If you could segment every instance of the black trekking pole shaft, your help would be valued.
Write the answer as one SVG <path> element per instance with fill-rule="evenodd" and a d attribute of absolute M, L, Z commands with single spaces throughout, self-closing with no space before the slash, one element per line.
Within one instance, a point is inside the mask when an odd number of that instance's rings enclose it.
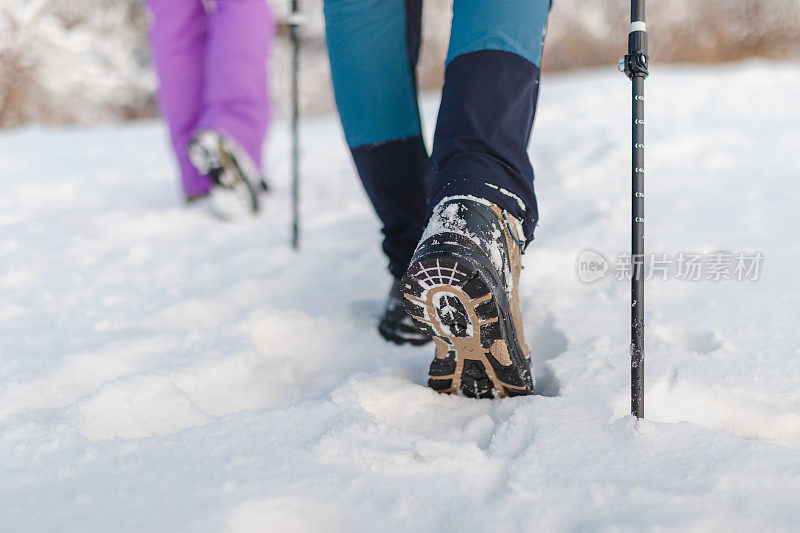
<path fill-rule="evenodd" d="M 299 0 L 291 0 L 290 35 L 292 46 L 292 85 L 291 89 L 292 109 L 291 127 L 292 145 L 291 161 L 292 169 L 292 246 L 295 250 L 299 249 L 299 217 L 300 202 L 299 163 L 299 29 L 300 23 Z"/>
<path fill-rule="evenodd" d="M 645 22 L 645 0 L 631 0 L 631 30 L 629 36 L 628 53 L 620 62 L 620 67 L 632 81 L 632 210 L 631 261 L 632 267 L 631 290 L 631 413 L 638 418 L 644 418 L 644 270 L 645 266 L 644 253 L 644 82 L 649 73 L 648 43 Z"/>

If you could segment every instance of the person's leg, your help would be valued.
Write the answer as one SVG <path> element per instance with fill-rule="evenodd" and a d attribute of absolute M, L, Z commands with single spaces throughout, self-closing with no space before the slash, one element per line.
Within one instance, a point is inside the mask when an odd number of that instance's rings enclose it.
<path fill-rule="evenodd" d="M 230 138 L 243 148 L 255 164 L 260 168 L 263 145 L 270 116 L 267 76 L 268 53 L 274 32 L 274 26 L 270 10 L 264 0 L 216 0 L 212 5 L 208 18 L 208 36 L 206 54 L 203 105 L 204 110 L 197 126 L 199 130 L 208 129 L 214 130 Z"/>
<path fill-rule="evenodd" d="M 454 12 L 442 100 L 434 141 L 433 156 L 436 171 L 430 206 L 434 208 L 445 196 L 470 195 L 489 200 L 522 221 L 526 239 L 531 239 L 538 217 L 537 207 L 533 187 L 533 169 L 527 153 L 538 95 L 540 67 L 544 37 L 551 0 L 454 0 Z"/>
<path fill-rule="evenodd" d="M 200 174 L 189 161 L 186 150 L 189 141 L 197 125 L 202 105 L 204 60 L 206 45 L 206 15 L 201 0 L 148 0 L 153 17 L 150 39 L 155 66 L 159 77 L 158 100 L 161 111 L 168 124 L 176 157 L 180 167 L 183 190 L 187 198 L 207 193 L 211 187 L 210 179 Z"/>
<path fill-rule="evenodd" d="M 422 137 L 417 100 L 415 68 L 419 52 L 422 0 L 325 0 L 324 13 L 335 97 L 346 139 L 365 189 L 383 225 L 384 240 L 383 248 L 389 259 L 389 270 L 396 279 L 402 277 L 422 233 L 425 215 L 426 183 L 430 171 L 428 155 Z"/>
<path fill-rule="evenodd" d="M 525 341 L 518 294 L 522 252 L 533 231 L 537 217 L 532 168 L 527 152 L 538 92 L 539 67 L 550 0 L 455 0 L 452 32 L 441 107 L 434 140 L 435 180 L 430 202 L 431 217 L 402 282 L 406 310 L 422 332 L 435 336 L 436 354 L 429 371 L 429 386 L 438 391 L 480 398 L 534 394 L 530 349 Z"/>

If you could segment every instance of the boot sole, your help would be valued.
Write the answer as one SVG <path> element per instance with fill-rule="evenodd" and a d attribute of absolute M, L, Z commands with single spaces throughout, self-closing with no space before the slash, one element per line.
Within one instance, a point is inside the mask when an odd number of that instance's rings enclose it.
<path fill-rule="evenodd" d="M 236 159 L 224 149 L 220 149 L 220 158 L 223 172 L 229 173 L 234 176 L 234 183 L 232 187 L 248 207 L 251 213 L 255 215 L 260 211 L 260 204 L 256 187 L 247 178 L 243 170 Z"/>
<path fill-rule="evenodd" d="M 258 197 L 257 186 L 250 181 L 236 158 L 226 150 L 220 138 L 213 140 L 216 144 L 212 147 L 199 140 L 195 140 L 190 143 L 188 150 L 190 160 L 198 171 L 211 177 L 218 186 L 233 190 L 239 197 L 251 214 L 256 215 L 260 210 L 260 203 Z M 224 174 L 232 178 L 232 183 L 224 183 L 216 176 Z M 267 190 L 268 186 L 263 181 L 258 185 Z"/>
<path fill-rule="evenodd" d="M 430 246 L 428 252 L 415 259 L 403 280 L 405 308 L 421 331 L 434 337 L 437 347 L 437 354 L 430 368 L 428 385 L 439 392 L 477 398 L 486 398 L 527 395 L 533 394 L 533 384 L 529 362 L 518 342 L 507 296 L 492 266 L 472 251 L 449 243 Z"/>

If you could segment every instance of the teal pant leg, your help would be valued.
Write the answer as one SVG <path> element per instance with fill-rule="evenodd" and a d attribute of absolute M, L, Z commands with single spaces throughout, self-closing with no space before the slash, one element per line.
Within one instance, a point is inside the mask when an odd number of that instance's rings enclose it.
<path fill-rule="evenodd" d="M 416 92 L 415 68 L 419 52 L 422 0 L 325 0 L 324 10 L 335 97 L 347 142 L 363 185 L 383 225 L 383 249 L 389 260 L 389 270 L 396 279 L 401 277 L 422 234 L 426 211 L 427 184 L 430 180 L 430 160 L 422 138 Z"/>
<path fill-rule="evenodd" d="M 324 9 L 328 47 L 335 97 L 348 145 L 354 147 L 413 137 L 420 134 L 420 124 L 415 85 L 410 67 L 409 32 L 406 0 L 325 0 Z"/>
<path fill-rule="evenodd" d="M 540 68 L 549 11 L 553 0 L 454 0 L 452 30 L 447 59 L 447 64 L 460 55 L 485 50 L 494 50 L 510 52 L 518 55 Z"/>

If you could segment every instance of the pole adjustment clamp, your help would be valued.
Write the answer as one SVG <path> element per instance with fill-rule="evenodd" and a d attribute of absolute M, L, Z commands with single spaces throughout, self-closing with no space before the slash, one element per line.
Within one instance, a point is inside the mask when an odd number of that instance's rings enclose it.
<path fill-rule="evenodd" d="M 649 74 L 649 57 L 646 52 L 636 51 L 631 54 L 627 54 L 619 60 L 618 67 L 620 71 L 625 73 L 628 77 L 628 78 L 641 77 L 647 78 Z"/>

